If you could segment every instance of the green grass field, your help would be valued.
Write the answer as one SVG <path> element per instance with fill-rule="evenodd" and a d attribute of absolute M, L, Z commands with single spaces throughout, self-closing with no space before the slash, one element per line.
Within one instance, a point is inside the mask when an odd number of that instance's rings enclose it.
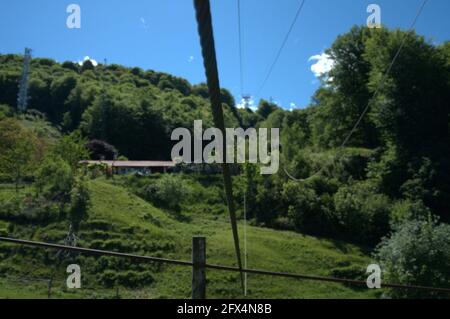
<path fill-rule="evenodd" d="M 236 266 L 230 226 L 226 214 L 210 215 L 193 211 L 183 211 L 181 215 L 161 210 L 123 188 L 104 179 L 89 181 L 92 204 L 89 218 L 79 233 L 79 246 L 141 254 L 185 260 L 190 260 L 192 236 L 202 235 L 207 237 L 207 263 Z M 138 265 L 130 261 L 125 262 L 112 257 L 69 257 L 54 268 L 50 258 L 55 255 L 55 251 L 44 251 L 34 248 L 17 247 L 2 243 L 0 247 L 0 298 L 48 298 L 48 281 L 33 281 L 32 278 L 50 278 L 53 271 L 55 276 L 51 293 L 51 298 L 190 298 L 191 269 L 187 267 L 160 265 Z M 333 276 L 340 273 L 342 277 L 363 274 L 372 260 L 359 248 L 346 243 L 316 238 L 286 231 L 279 231 L 247 225 L 248 268 L 297 273 L 312 275 Z M 377 298 L 377 293 L 369 289 L 353 288 L 343 285 L 255 275 L 248 275 L 248 298 Z M 63 242 L 67 224 L 61 222 L 44 225 L 16 224 L 10 232 L 9 223 L 0 220 L 0 232 L 5 235 L 50 242 Z M 207 298 L 243 298 L 240 287 L 239 274 L 212 270 L 207 270 Z M 117 272 L 129 277 L 128 267 L 134 269 L 133 274 L 144 272 L 152 275 L 147 284 L 122 284 L 118 278 L 116 284 L 108 284 L 107 275 Z M 82 272 L 82 288 L 75 291 L 65 288 L 65 266 L 75 261 L 80 265 Z M 243 247 L 244 228 L 242 222 L 239 226 L 241 242 Z M 7 191 L 0 187 L 0 196 L 5 196 Z"/>

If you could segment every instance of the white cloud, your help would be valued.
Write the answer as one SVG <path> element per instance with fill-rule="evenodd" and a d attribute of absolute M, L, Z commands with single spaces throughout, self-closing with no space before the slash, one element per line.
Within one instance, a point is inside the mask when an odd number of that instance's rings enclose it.
<path fill-rule="evenodd" d="M 317 61 L 311 66 L 311 70 L 317 78 L 327 74 L 333 67 L 335 63 L 335 62 L 328 54 L 324 53 L 321 54 L 312 56 L 311 56 L 308 61 Z"/>
<path fill-rule="evenodd" d="M 301 107 L 298 106 L 295 102 L 291 102 L 289 105 L 289 111 L 292 111 L 296 109 L 300 109 Z"/>
<path fill-rule="evenodd" d="M 82 61 L 78 61 L 78 63 L 80 66 L 84 64 L 83 63 L 89 60 L 95 67 L 96 65 L 97 67 L 98 63 L 96 60 L 92 59 L 88 56 L 85 56 L 83 60 Z"/>
<path fill-rule="evenodd" d="M 188 63 L 192 63 L 195 59 L 195 57 L 194 56 L 190 56 L 188 59 Z"/>

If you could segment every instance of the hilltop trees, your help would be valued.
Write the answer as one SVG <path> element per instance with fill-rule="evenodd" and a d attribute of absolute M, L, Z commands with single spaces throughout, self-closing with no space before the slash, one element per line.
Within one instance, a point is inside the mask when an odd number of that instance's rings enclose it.
<path fill-rule="evenodd" d="M 333 61 L 334 65 L 328 76 L 323 79 L 323 85 L 316 93 L 314 97 L 315 104 L 319 106 L 316 111 L 315 118 L 312 124 L 317 144 L 323 147 L 335 147 L 341 144 L 346 136 L 350 131 L 367 105 L 371 96 L 371 92 L 368 86 L 370 71 L 370 62 L 365 59 L 366 49 L 366 42 L 375 32 L 365 27 L 353 27 L 351 31 L 338 37 L 327 53 Z M 351 146 L 374 147 L 378 145 L 377 135 L 373 128 L 373 124 L 366 116 L 361 123 L 350 141 Z"/>
<path fill-rule="evenodd" d="M 373 192 L 382 193 L 394 200 L 407 199 L 413 202 L 421 202 L 446 221 L 450 221 L 450 161 L 449 119 L 450 111 L 449 99 L 450 59 L 448 43 L 435 47 L 417 34 L 383 29 L 373 30 L 363 27 L 354 27 L 351 31 L 339 37 L 327 52 L 333 62 L 333 69 L 323 79 L 322 85 L 315 94 L 312 106 L 304 112 L 303 121 L 284 121 L 282 132 L 283 159 L 295 176 L 304 178 L 320 170 L 322 175 L 335 176 L 342 182 L 351 179 L 368 178 L 373 185 Z M 372 155 L 358 165 L 364 165 L 357 175 L 351 174 L 348 165 L 339 164 L 346 157 L 344 149 L 335 152 L 334 148 L 340 146 L 368 105 L 368 110 L 345 146 L 373 149 Z M 332 157 L 314 168 L 320 156 L 311 157 L 318 149 L 326 150 Z M 400 45 L 403 51 L 397 55 Z M 391 63 L 396 55 L 395 63 L 391 67 Z M 385 78 L 386 70 L 390 71 Z M 365 152 L 360 148 L 361 155 Z"/>
<path fill-rule="evenodd" d="M 31 64 L 29 109 L 39 110 L 56 126 L 61 127 L 65 134 L 80 129 L 85 137 L 105 141 L 118 149 L 119 153 L 131 159 L 169 159 L 171 146 L 170 131 L 177 127 L 191 127 L 194 119 L 201 119 L 206 123 L 212 123 L 207 86 L 203 84 L 193 86 L 186 80 L 169 74 L 135 68 L 127 68 L 116 64 L 106 65 L 95 65 L 90 61 L 86 61 L 80 66 L 72 62 L 57 63 L 50 59 L 34 58 Z M 0 103 L 15 107 L 17 96 L 17 84 L 21 70 L 21 57 L 14 55 L 0 55 Z M 240 115 L 235 106 L 234 98 L 227 89 L 222 89 L 222 102 L 224 106 L 227 126 L 237 126 L 240 122 Z"/>

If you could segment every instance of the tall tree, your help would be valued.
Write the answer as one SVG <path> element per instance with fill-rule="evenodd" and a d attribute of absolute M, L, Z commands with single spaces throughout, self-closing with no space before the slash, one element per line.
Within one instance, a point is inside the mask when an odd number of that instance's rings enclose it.
<path fill-rule="evenodd" d="M 24 175 L 31 172 L 37 160 L 37 138 L 30 132 L 24 128 L 14 119 L 6 119 L 1 121 L 0 122 L 0 172 L 13 180 L 15 185 L 16 192 L 18 192 L 20 183 Z"/>

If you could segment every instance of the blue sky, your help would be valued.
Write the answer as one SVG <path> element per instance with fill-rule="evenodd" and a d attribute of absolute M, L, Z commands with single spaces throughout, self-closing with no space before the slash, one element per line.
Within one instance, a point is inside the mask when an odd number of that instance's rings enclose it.
<path fill-rule="evenodd" d="M 109 63 L 115 63 L 167 72 L 187 79 L 192 83 L 205 82 L 192 0 L 74 0 L 68 1 L 56 0 L 0 0 L 0 53 L 22 53 L 25 46 L 32 47 L 35 56 L 53 58 L 61 62 L 66 60 L 79 61 L 88 56 L 100 62 L 106 57 Z M 313 56 L 319 55 L 330 46 L 336 36 L 349 30 L 351 26 L 365 24 L 368 16 L 366 9 L 369 4 L 375 3 L 381 6 L 383 24 L 389 27 L 407 28 L 411 23 L 422 0 L 306 0 L 305 5 L 271 77 L 264 88 L 260 97 L 267 99 L 271 98 L 285 108 L 306 106 L 319 84 L 310 67 L 317 61 L 308 60 Z M 300 4 L 300 0 L 241 0 L 242 29 L 243 33 L 244 93 L 256 94 Z M 230 90 L 239 101 L 240 95 L 237 13 L 237 0 L 211 0 L 213 19 L 221 85 Z M 416 26 L 416 31 L 438 44 L 450 38 L 450 0 L 430 0 Z M 71 2 L 81 6 L 81 29 L 67 29 L 66 24 L 66 8 Z"/>

